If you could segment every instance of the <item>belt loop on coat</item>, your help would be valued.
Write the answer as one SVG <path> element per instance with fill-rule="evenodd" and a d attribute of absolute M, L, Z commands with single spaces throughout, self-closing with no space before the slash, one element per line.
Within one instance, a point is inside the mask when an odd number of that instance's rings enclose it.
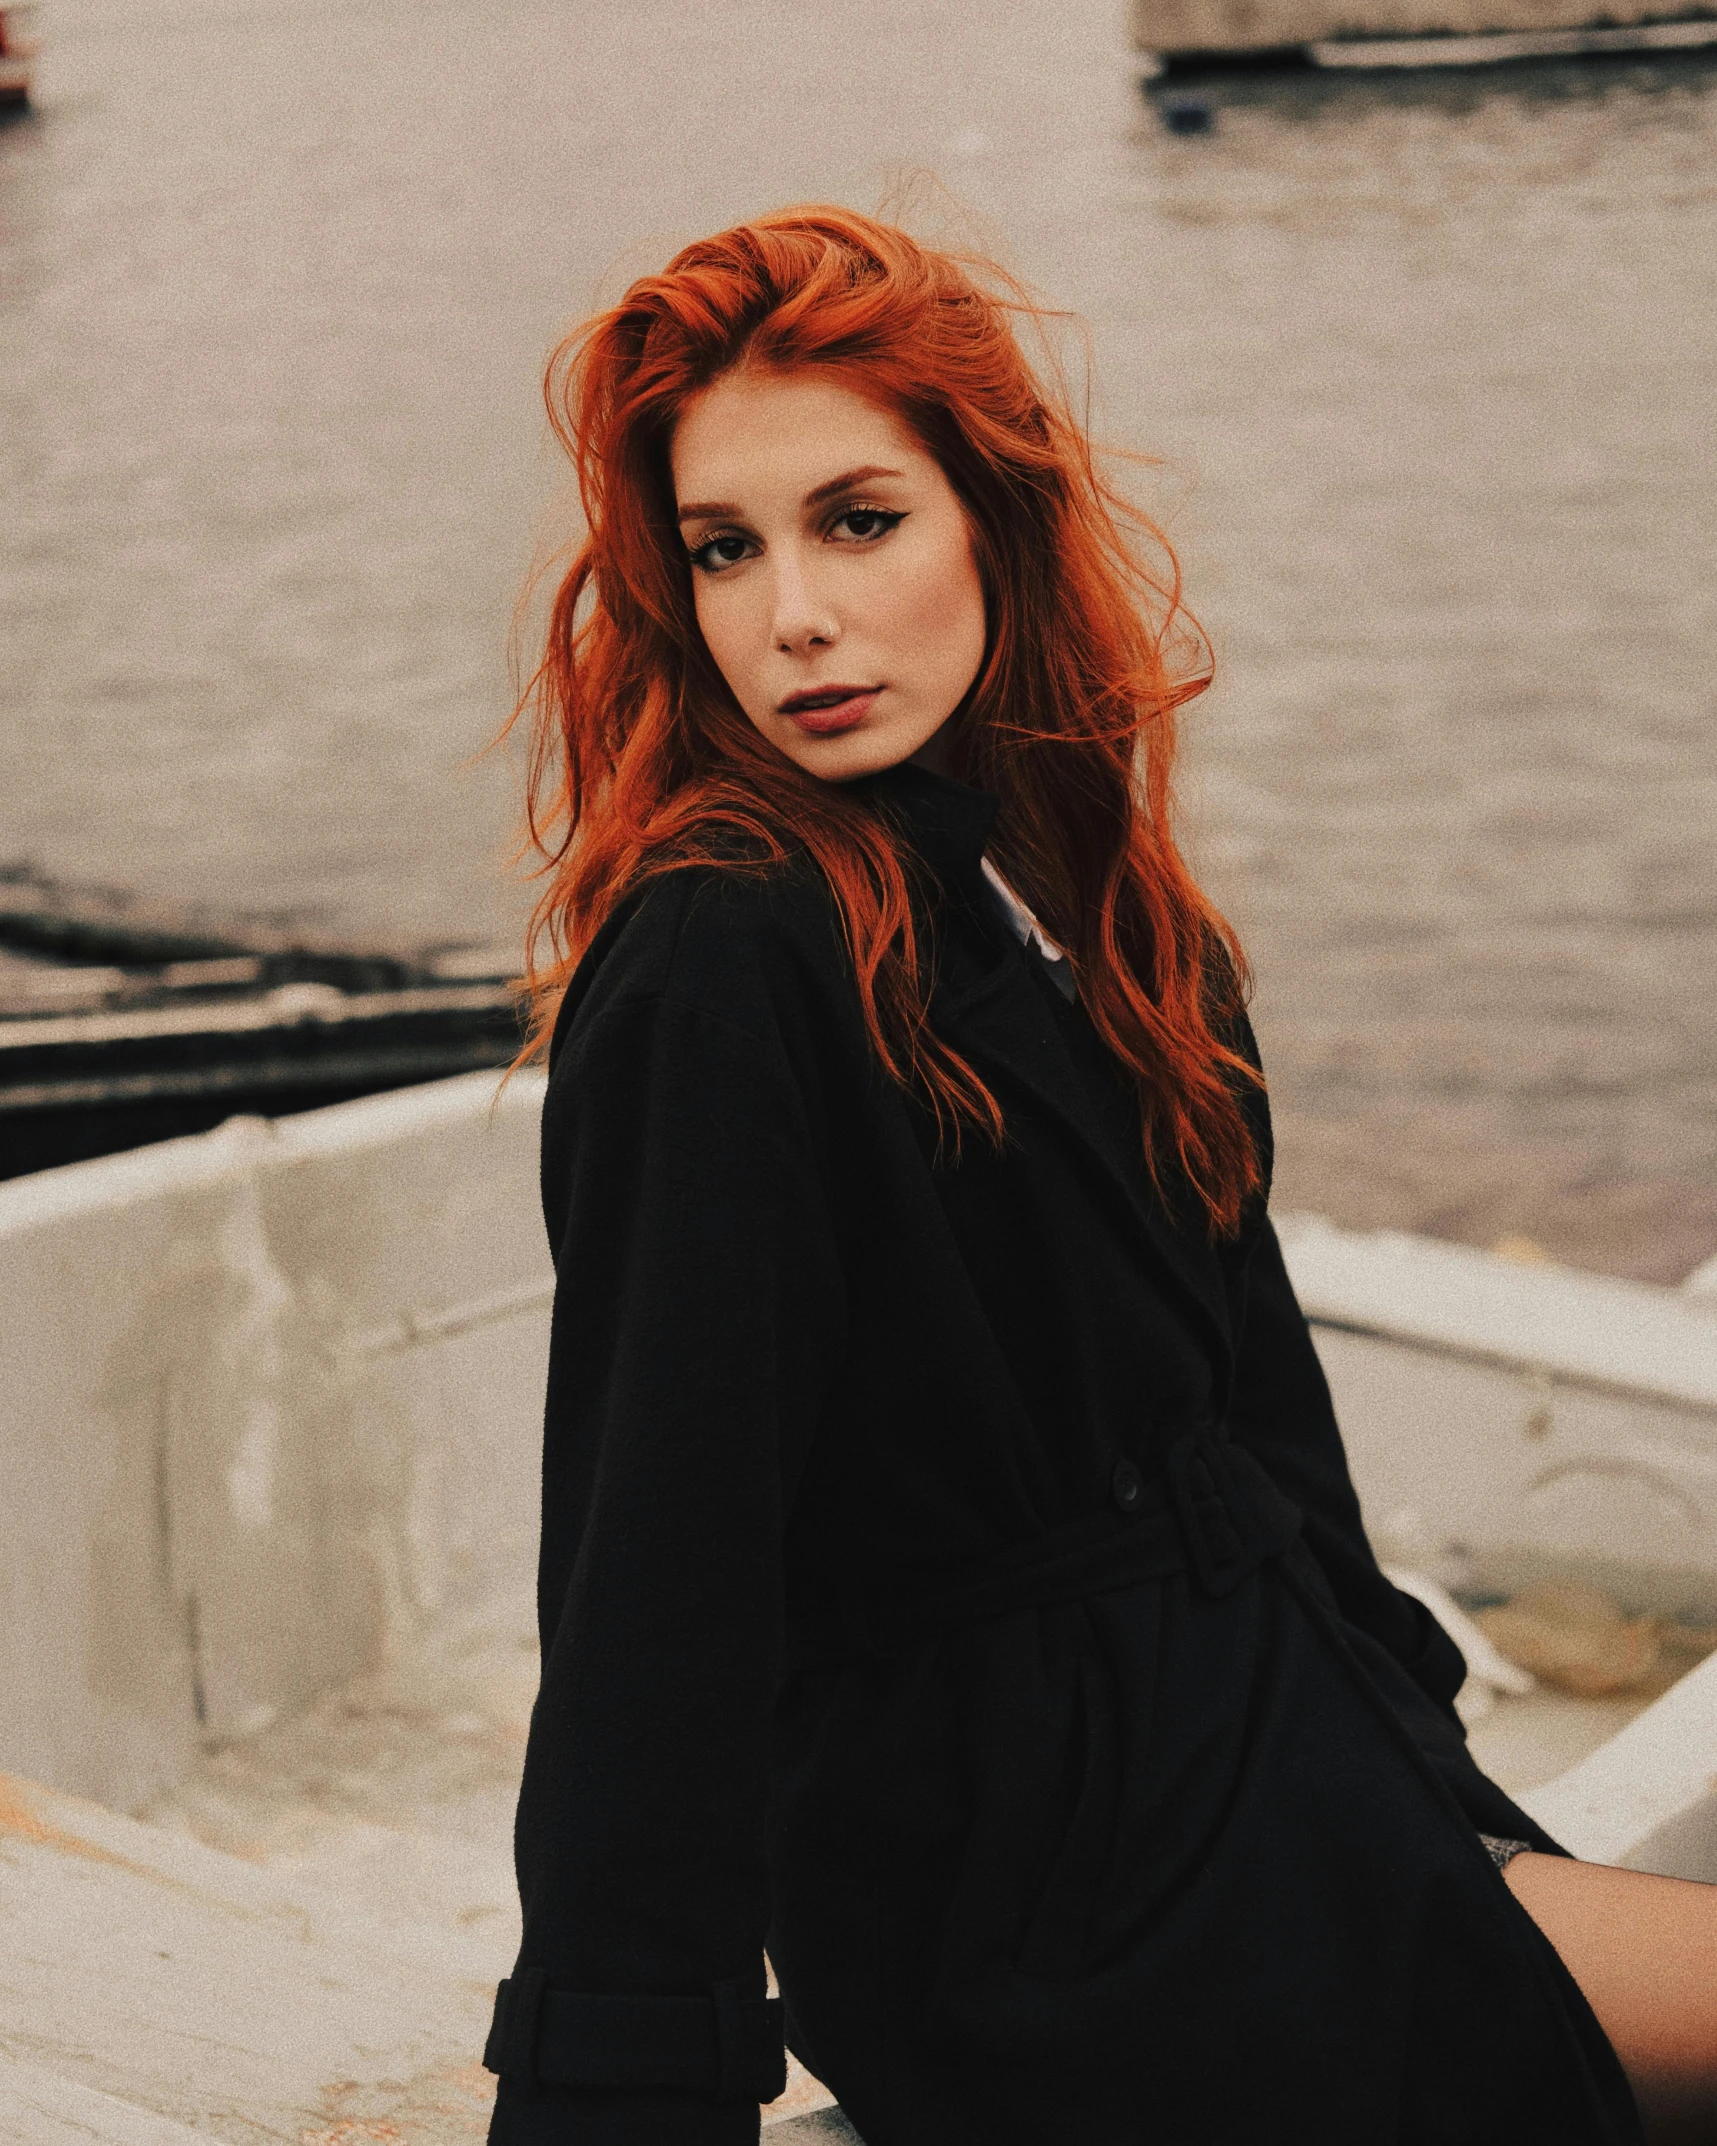
<path fill-rule="evenodd" d="M 521 1969 L 499 1983 L 493 2017 L 482 2058 L 483 2066 L 496 2075 L 523 2084 L 533 2084 L 536 2076 L 536 2047 L 542 2004 L 551 1977 L 544 1969 Z"/>
<path fill-rule="evenodd" d="M 1192 1574 L 1205 1593 L 1217 1598 L 1232 1591 L 1278 1547 L 1250 1495 L 1252 1484 L 1238 1482 L 1225 1443 L 1204 1429 L 1183 1434 L 1170 1448 L 1167 1465 L 1170 1498 Z"/>

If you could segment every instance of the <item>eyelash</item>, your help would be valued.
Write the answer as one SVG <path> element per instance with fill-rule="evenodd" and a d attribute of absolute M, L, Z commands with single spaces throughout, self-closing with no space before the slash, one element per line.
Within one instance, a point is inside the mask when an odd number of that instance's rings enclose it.
<path fill-rule="evenodd" d="M 854 501 L 842 507 L 828 525 L 830 534 L 843 522 L 856 517 L 872 519 L 882 525 L 868 537 L 853 537 L 850 541 L 860 546 L 876 543 L 886 536 L 905 519 L 904 511 L 890 510 Z M 753 541 L 734 531 L 718 531 L 688 553 L 694 568 L 707 574 L 718 575 L 743 562 L 743 558 L 716 563 L 709 555 L 717 544 Z"/>

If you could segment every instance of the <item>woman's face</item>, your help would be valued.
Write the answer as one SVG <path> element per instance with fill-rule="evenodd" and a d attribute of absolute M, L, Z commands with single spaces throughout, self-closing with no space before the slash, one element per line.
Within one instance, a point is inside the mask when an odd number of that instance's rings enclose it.
<path fill-rule="evenodd" d="M 985 604 L 966 515 L 939 464 L 891 414 L 813 373 L 774 375 L 741 370 L 726 374 L 687 405 L 673 438 L 671 462 L 681 533 L 692 562 L 696 615 L 710 653 L 745 714 L 761 734 L 808 772 L 838 783 L 914 758 L 934 767 L 945 760 L 946 740 L 937 737 L 978 674 L 986 648 Z"/>

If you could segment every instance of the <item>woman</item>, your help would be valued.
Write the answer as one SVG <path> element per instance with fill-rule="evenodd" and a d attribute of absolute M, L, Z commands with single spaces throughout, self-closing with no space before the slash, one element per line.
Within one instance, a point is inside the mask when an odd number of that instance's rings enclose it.
<path fill-rule="evenodd" d="M 536 692 L 535 823 L 554 867 L 542 914 L 564 958 L 534 979 L 541 1037 L 552 1037 L 542 1181 L 558 1276 L 547 1406 L 540 1603 L 543 1667 L 517 1822 L 525 1937 L 486 2051 L 499 2079 L 494 2141 L 716 2146 L 753 2139 L 791 2043 L 874 2146 L 1626 2141 L 1641 2135 L 1625 2062 L 1653 2120 L 1697 2122 L 1711 2095 L 1713 1901 L 1705 1888 L 1579 1869 L 1470 1762 L 1451 1703 L 1464 1666 L 1426 1612 L 1385 1583 L 1366 1544 L 1326 1389 L 1266 1215 L 1270 1130 L 1232 937 L 1189 878 L 1168 831 L 1175 707 L 1201 682 L 1172 577 L 1150 582 L 1078 428 L 1023 362 L 998 285 L 864 217 L 822 208 L 770 217 L 688 248 L 556 355 L 549 405 L 580 472 L 590 534 L 557 595 Z M 1632 1995 L 1649 1950 L 1655 2010 Z"/>

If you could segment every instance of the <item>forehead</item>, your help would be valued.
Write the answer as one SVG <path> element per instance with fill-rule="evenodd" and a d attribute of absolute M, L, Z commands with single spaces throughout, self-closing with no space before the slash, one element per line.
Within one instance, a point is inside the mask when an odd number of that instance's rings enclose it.
<path fill-rule="evenodd" d="M 687 404 L 675 429 L 670 458 L 677 500 L 692 500 L 797 499 L 834 475 L 874 463 L 912 472 L 932 460 L 897 416 L 835 381 L 805 373 L 782 375 L 737 370 L 722 377 Z"/>

